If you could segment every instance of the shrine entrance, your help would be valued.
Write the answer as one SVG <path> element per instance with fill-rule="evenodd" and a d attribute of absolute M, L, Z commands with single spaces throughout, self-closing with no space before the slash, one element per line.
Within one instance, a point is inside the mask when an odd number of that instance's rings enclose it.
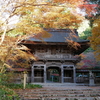
<path fill-rule="evenodd" d="M 33 65 L 31 71 L 32 69 L 31 78 L 31 82 L 35 82 L 46 83 L 75 83 L 76 81 L 76 75 L 75 66 L 73 65 L 58 65 L 54 64 L 56 65 L 52 64 L 48 65 L 40 64 L 35 64 Z"/>
<path fill-rule="evenodd" d="M 46 73 L 47 77 L 46 81 L 47 79 L 47 83 L 54 83 L 55 82 L 60 83 L 61 81 L 61 69 L 58 67 L 57 67 L 51 66 L 53 67 L 48 67 Z"/>

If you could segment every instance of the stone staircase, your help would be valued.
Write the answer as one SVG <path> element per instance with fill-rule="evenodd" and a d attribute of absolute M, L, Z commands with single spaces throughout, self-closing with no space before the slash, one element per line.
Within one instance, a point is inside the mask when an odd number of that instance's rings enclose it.
<path fill-rule="evenodd" d="M 100 100 L 100 87 L 96 87 L 80 86 L 70 86 L 58 87 L 60 86 L 56 87 L 54 87 L 50 86 L 52 87 L 48 86 L 50 87 L 46 87 L 34 89 L 17 90 L 14 90 L 21 96 L 21 100 Z"/>
<path fill-rule="evenodd" d="M 79 86 L 77 83 L 58 83 L 54 82 L 56 83 L 31 83 L 34 84 L 38 84 L 43 86 L 44 87 L 58 87 L 71 86 L 77 86 L 78 85 Z M 82 86 L 85 84 L 80 84 L 80 86 Z"/>

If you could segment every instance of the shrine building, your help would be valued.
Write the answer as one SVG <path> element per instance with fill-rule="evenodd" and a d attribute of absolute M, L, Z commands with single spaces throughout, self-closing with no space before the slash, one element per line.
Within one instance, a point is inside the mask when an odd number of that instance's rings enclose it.
<path fill-rule="evenodd" d="M 45 38 L 41 41 L 40 39 L 32 38 L 29 39 L 24 41 L 23 42 L 24 45 L 31 49 L 31 51 L 33 54 L 37 59 L 37 60 L 33 62 L 31 68 L 28 72 L 28 81 L 32 83 L 50 83 L 54 82 L 61 83 L 76 83 L 76 75 L 77 71 L 76 64 L 80 61 L 80 57 L 78 55 L 85 51 L 89 46 L 89 41 L 87 40 L 83 40 L 79 38 L 78 33 L 76 29 L 72 30 L 68 29 L 44 29 L 47 31 L 52 35 L 50 38 Z M 79 45 L 75 45 L 75 43 L 77 44 Z M 71 43 L 69 42 L 72 41 Z"/>

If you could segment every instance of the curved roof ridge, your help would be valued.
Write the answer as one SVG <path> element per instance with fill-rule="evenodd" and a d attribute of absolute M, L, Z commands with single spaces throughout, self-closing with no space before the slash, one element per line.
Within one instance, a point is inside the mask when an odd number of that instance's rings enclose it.
<path fill-rule="evenodd" d="M 43 38 L 40 40 L 41 39 L 31 37 L 29 40 L 30 41 L 39 42 L 43 42 L 41 40 L 45 41 L 46 42 L 57 42 L 55 43 L 59 42 L 64 43 L 69 41 L 67 40 L 70 40 L 76 42 L 86 42 L 89 40 L 83 40 L 79 38 L 78 34 L 77 29 L 50 29 L 52 28 L 48 29 L 45 28 L 44 30 L 48 32 L 52 35 L 50 38 Z M 40 34 L 41 34 L 41 33 L 40 32 Z"/>

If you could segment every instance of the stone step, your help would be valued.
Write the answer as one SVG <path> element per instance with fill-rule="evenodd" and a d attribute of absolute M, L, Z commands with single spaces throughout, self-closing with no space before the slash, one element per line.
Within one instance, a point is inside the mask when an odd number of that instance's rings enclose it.
<path fill-rule="evenodd" d="M 70 97 L 58 97 L 46 98 L 41 98 L 37 97 L 39 98 L 25 98 L 22 100 L 100 100 L 100 99 L 93 97 L 79 97 L 81 98 L 77 97 L 72 97 L 74 98 Z"/>
<path fill-rule="evenodd" d="M 76 85 L 80 86 L 84 86 L 84 84 L 71 83 L 30 83 L 33 84 L 38 84 L 44 86 L 42 87 L 51 86 L 57 87 L 60 86 L 78 86 Z M 86 85 L 88 85 L 87 83 Z"/>
<path fill-rule="evenodd" d="M 83 86 L 79 87 L 75 87 L 69 86 L 67 88 L 63 87 L 58 87 L 54 88 L 56 87 L 51 87 L 47 88 L 47 87 L 35 89 L 27 89 L 23 90 L 23 89 L 19 91 L 20 90 L 16 90 L 16 91 L 23 99 L 21 100 L 100 100 L 100 88 L 98 87 L 81 87 Z"/>

